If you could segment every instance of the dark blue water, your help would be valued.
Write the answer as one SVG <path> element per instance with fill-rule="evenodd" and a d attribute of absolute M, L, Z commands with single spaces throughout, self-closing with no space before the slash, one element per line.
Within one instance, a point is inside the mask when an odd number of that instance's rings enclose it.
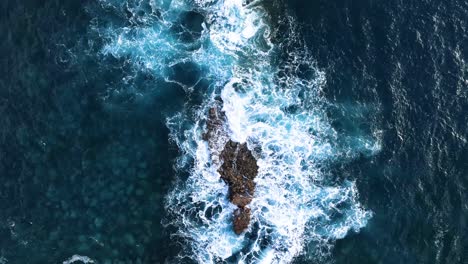
<path fill-rule="evenodd" d="M 64 263 L 75 255 L 86 256 L 98 263 L 194 263 L 199 252 L 193 250 L 202 237 L 194 234 L 200 226 L 182 226 L 178 221 L 187 215 L 187 205 L 169 199 L 174 192 L 189 196 L 201 192 L 184 183 L 194 176 L 193 162 L 197 157 L 185 155 L 181 142 L 196 144 L 187 138 L 200 110 L 206 105 L 208 95 L 220 96 L 225 81 L 238 73 L 230 70 L 234 60 L 204 40 L 200 23 L 209 17 L 210 6 L 181 12 L 168 1 L 7 1 L 0 2 L 0 77 L 0 263 Z M 314 217 L 305 232 L 301 253 L 294 257 L 294 263 L 468 263 L 468 65 L 468 4 L 463 1 L 320 1 L 294 0 L 264 4 L 276 49 L 270 63 L 278 68 L 261 68 L 261 72 L 274 69 L 280 84 L 291 89 L 293 95 L 307 102 L 288 107 L 290 117 L 303 108 L 325 125 L 312 131 L 320 143 L 318 149 L 328 153 L 311 169 L 326 178 L 311 190 L 349 190 L 349 182 L 355 183 L 356 197 L 338 196 L 344 203 L 323 199 L 320 206 L 328 220 Z M 274 229 L 260 244 L 267 259 L 268 245 L 275 245 L 279 255 L 288 251 L 280 248 L 282 241 L 293 241 L 294 235 L 275 236 Z M 183 60 L 201 47 L 209 51 L 200 59 Z M 326 81 L 312 85 L 321 71 Z M 295 65 L 291 53 L 306 59 Z M 344 236 L 336 235 L 339 226 L 347 228 Z M 307 101 L 307 89 L 318 91 Z M 225 261 L 235 263 L 239 256 L 234 254 Z M 255 226 L 245 239 L 255 239 Z M 251 66 L 246 58 L 237 67 Z M 328 202 L 340 209 L 327 211 Z M 268 46 L 260 41 L 255 48 L 262 49 Z M 300 194 L 300 188 L 287 195 Z M 289 15 L 294 22 L 284 22 Z M 213 22 L 209 30 L 217 31 Z M 289 84 L 295 78 L 303 81 Z"/>
<path fill-rule="evenodd" d="M 372 122 L 383 131 L 382 152 L 369 162 L 362 160 L 340 169 L 340 173 L 356 176 L 363 203 L 375 212 L 374 218 L 360 234 L 339 241 L 334 254 L 339 263 L 467 263 L 468 242 L 467 221 L 467 198 L 468 170 L 467 131 L 468 90 L 466 61 L 468 52 L 468 4 L 463 1 L 345 1 L 316 1 L 312 4 L 307 4 L 303 1 L 294 1 L 290 4 L 304 24 L 303 30 L 315 58 L 328 73 L 326 95 L 338 104 L 336 122 L 343 129 L 359 130 L 369 116 L 376 116 Z M 351 114 L 355 109 L 365 109 L 360 113 Z"/>

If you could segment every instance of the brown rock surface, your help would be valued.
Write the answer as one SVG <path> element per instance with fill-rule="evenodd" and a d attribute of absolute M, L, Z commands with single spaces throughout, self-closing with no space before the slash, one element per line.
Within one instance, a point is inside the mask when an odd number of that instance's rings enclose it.
<path fill-rule="evenodd" d="M 252 200 L 252 196 L 251 195 L 247 196 L 240 194 L 232 194 L 232 192 L 231 191 L 230 197 L 230 201 L 234 204 L 240 207 L 244 207 L 249 204 Z"/>
<path fill-rule="evenodd" d="M 203 139 L 207 141 L 211 152 L 211 156 L 213 163 L 219 165 L 218 171 L 222 179 L 229 185 L 229 200 L 238 207 L 233 214 L 233 227 L 236 234 L 241 234 L 248 226 L 250 222 L 251 210 L 246 206 L 252 202 L 255 189 L 255 184 L 254 180 L 258 172 L 258 167 L 256 159 L 248 148 L 246 143 L 240 143 L 230 140 L 224 130 L 225 115 L 216 106 L 209 109 L 206 125 L 206 131 L 203 135 Z"/>
<path fill-rule="evenodd" d="M 226 144 L 224 149 L 221 153 L 221 158 L 223 163 L 218 171 L 221 175 L 221 177 L 229 186 L 229 194 L 231 202 L 239 206 L 244 206 L 251 202 L 249 201 L 245 204 L 243 204 L 246 200 L 253 197 L 255 186 L 254 179 L 258 172 L 258 167 L 256 161 L 251 152 L 247 147 L 246 143 L 241 144 L 230 140 Z M 239 201 L 239 204 L 235 203 Z"/>
<path fill-rule="evenodd" d="M 220 106 L 215 106 L 210 108 L 207 116 L 205 133 L 202 135 L 204 140 L 208 142 L 208 144 L 211 154 L 211 161 L 215 167 L 219 167 L 221 164 L 220 155 L 228 138 L 228 135 L 225 130 L 224 123 L 226 118 L 223 112 L 219 110 Z"/>
<path fill-rule="evenodd" d="M 209 109 L 209 111 L 206 126 L 207 131 L 203 134 L 203 139 L 209 142 L 212 142 L 217 137 L 219 133 L 221 133 L 223 122 L 225 118 L 225 117 L 222 112 L 220 113 L 216 107 L 213 107 Z"/>
<path fill-rule="evenodd" d="M 249 208 L 245 207 L 246 208 L 240 207 L 234 211 L 234 217 L 233 224 L 235 233 L 239 235 L 240 234 L 248 227 L 250 221 L 251 211 Z"/>
<path fill-rule="evenodd" d="M 255 189 L 255 184 L 254 179 L 258 172 L 258 166 L 256 160 L 248 148 L 246 143 L 239 143 L 229 140 L 226 144 L 220 156 L 223 161 L 223 163 L 218 171 L 220 173 L 221 177 L 229 186 L 229 198 L 231 202 L 239 207 L 234 213 L 234 229 L 237 234 L 239 234 L 248 227 L 250 220 L 250 209 L 245 207 L 252 201 Z"/>

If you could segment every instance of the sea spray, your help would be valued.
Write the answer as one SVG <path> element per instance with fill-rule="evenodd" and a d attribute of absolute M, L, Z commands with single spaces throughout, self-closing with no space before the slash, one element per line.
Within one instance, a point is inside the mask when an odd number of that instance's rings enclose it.
<path fill-rule="evenodd" d="M 352 181 L 330 182 L 326 170 L 329 163 L 352 157 L 349 153 L 362 151 L 370 147 L 372 152 L 379 148 L 374 142 L 368 142 L 358 149 L 336 145 L 341 135 L 333 129 L 325 113 L 325 100 L 319 93 L 325 81 L 324 73 L 317 69 L 294 30 L 294 19 L 284 14 L 285 18 L 277 23 L 284 23 L 290 29 L 285 36 L 275 36 L 270 24 L 272 19 L 260 1 L 245 2 L 240 0 L 212 1 L 175 1 L 123 2 L 101 0 L 102 8 L 124 20 L 120 25 L 111 23 L 97 24 L 92 28 L 107 41 L 102 50 L 103 55 L 127 60 L 136 71 L 148 71 L 157 78 L 183 87 L 189 97 L 197 92 L 197 85 L 204 81 L 209 83 L 201 102 L 195 105 L 188 103 L 177 113 L 167 118 L 167 125 L 171 132 L 171 137 L 182 153 L 175 165 L 180 177 L 166 198 L 167 219 L 164 224 L 176 228 L 173 235 L 183 240 L 178 262 L 188 258 L 200 263 L 215 263 L 220 260 L 239 263 L 287 263 L 303 253 L 306 246 L 312 246 L 315 257 L 327 251 L 336 239 L 343 238 L 351 229 L 356 231 L 365 226 L 372 214 L 361 207 L 355 185 Z M 221 180 L 219 172 L 220 162 L 213 158 L 229 139 L 246 144 L 255 156 L 259 167 L 254 198 L 250 204 L 252 220 L 248 229 L 240 235 L 235 234 L 232 227 L 232 213 L 237 207 L 228 201 L 228 186 Z M 214 106 L 219 106 L 226 118 L 222 125 L 223 135 L 217 144 L 211 145 L 204 139 L 209 111 Z M 199 76 L 191 82 L 185 82 L 172 74 L 175 66 L 192 64 L 199 69 Z M 189 11 L 204 17 L 197 32 L 178 26 Z M 184 33 L 193 35 L 183 38 Z"/>

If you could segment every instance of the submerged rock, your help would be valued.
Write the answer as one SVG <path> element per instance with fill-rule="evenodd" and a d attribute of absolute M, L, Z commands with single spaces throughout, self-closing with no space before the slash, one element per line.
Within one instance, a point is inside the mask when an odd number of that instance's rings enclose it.
<path fill-rule="evenodd" d="M 206 124 L 206 131 L 203 135 L 203 139 L 209 142 L 210 146 L 211 147 L 212 147 L 211 143 L 217 140 L 218 136 L 223 132 L 222 129 L 223 123 L 225 119 L 225 116 L 221 113 L 220 113 L 216 107 L 213 107 L 209 109 L 208 118 Z"/>
<path fill-rule="evenodd" d="M 225 122 L 225 117 L 224 113 L 218 110 L 218 107 L 213 107 L 209 109 L 209 110 L 206 122 L 206 129 L 203 135 L 203 139 L 208 142 L 208 144 L 211 154 L 211 161 L 215 167 L 220 167 L 220 153 L 224 147 L 225 142 L 228 140 L 228 136 L 225 130 L 224 124 Z"/>

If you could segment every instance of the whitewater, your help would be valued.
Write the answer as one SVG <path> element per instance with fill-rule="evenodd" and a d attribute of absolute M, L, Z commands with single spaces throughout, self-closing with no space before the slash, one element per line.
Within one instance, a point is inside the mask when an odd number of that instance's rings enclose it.
<path fill-rule="evenodd" d="M 333 128 L 326 114 L 327 101 L 320 93 L 326 81 L 326 76 L 315 64 L 297 33 L 294 18 L 284 13 L 281 19 L 273 17 L 263 1 L 222 0 L 126 1 L 100 0 L 100 8 L 123 18 L 127 12 L 132 14 L 125 25 L 95 23 L 92 27 L 106 43 L 101 51 L 102 55 L 123 59 L 129 62 L 136 71 L 149 72 L 162 82 L 180 85 L 191 98 L 201 94 L 201 100 L 188 100 L 184 108 L 166 119 L 173 140 L 181 153 L 175 165 L 178 177 L 171 192 L 166 195 L 167 227 L 175 227 L 173 238 L 184 241 L 176 262 L 190 259 L 199 263 L 290 263 L 297 257 L 326 258 L 335 241 L 344 237 L 351 231 L 358 232 L 372 218 L 372 212 L 364 209 L 358 201 L 358 193 L 353 180 L 331 180 L 329 166 L 334 163 L 350 161 L 360 153 L 376 154 L 381 147 L 376 137 L 354 137 L 351 144 L 340 144 L 342 135 Z M 246 144 L 257 160 L 259 168 L 254 198 L 251 204 L 252 218 L 249 228 L 239 236 L 232 230 L 232 213 L 236 207 L 228 201 L 228 186 L 221 180 L 218 172 L 219 162 L 213 158 L 229 139 Z M 225 115 L 224 133 L 215 146 L 211 148 L 203 138 L 208 112 L 211 107 L 219 107 Z M 180 70 L 189 67 L 197 73 L 196 78 L 179 78 Z M 279 24 L 288 32 L 279 32 L 274 28 Z M 201 83 L 210 83 L 202 89 Z M 135 90 L 140 97 L 145 95 Z"/>

